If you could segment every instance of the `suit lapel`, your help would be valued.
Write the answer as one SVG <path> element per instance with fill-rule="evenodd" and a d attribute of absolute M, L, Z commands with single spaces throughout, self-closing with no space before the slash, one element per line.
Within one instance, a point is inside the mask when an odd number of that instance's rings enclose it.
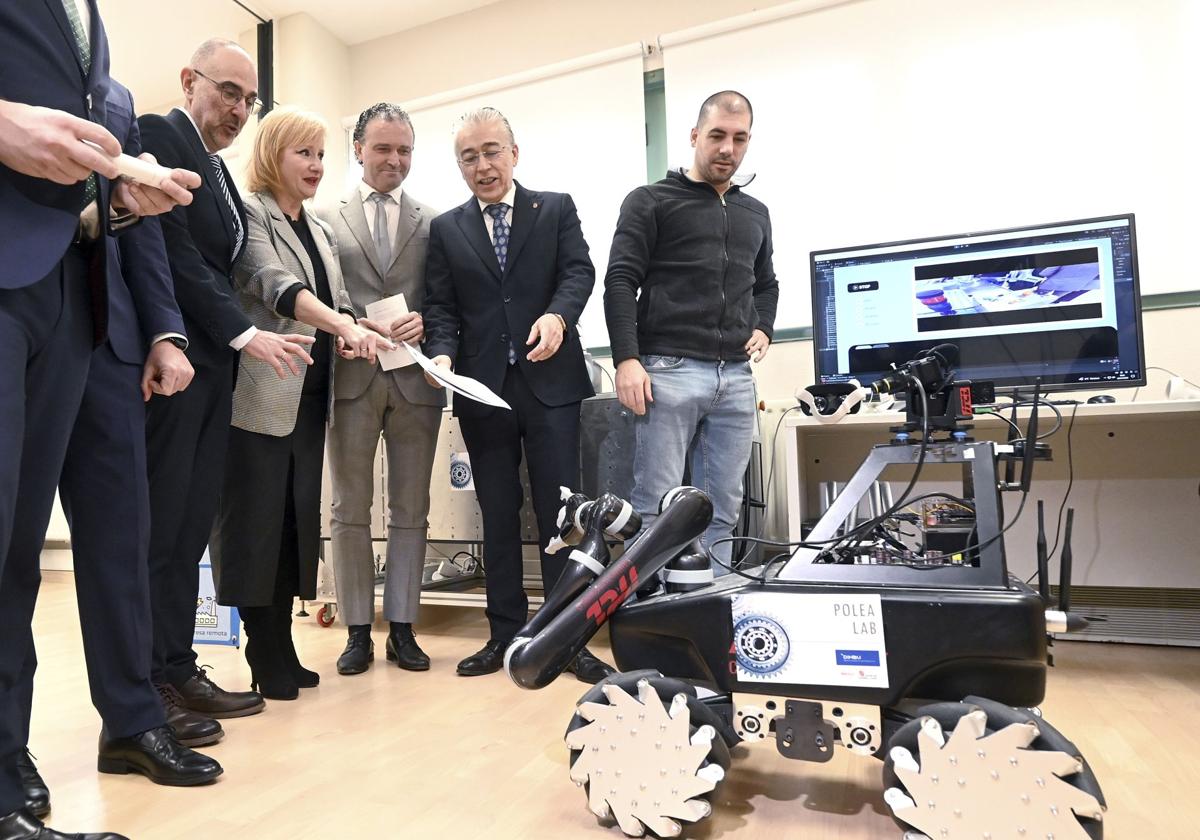
<path fill-rule="evenodd" d="M 86 78 L 82 58 L 62 0 L 43 0 L 54 18 L 70 49 L 82 77 Z M 96 30 L 95 21 L 99 17 L 93 6 L 91 10 L 93 21 L 92 31 L 93 37 Z"/>
<path fill-rule="evenodd" d="M 305 248 L 285 215 L 272 196 L 267 193 L 259 193 L 258 196 L 271 219 L 271 223 L 277 238 L 281 240 L 292 250 L 304 269 L 305 275 L 302 279 L 308 287 L 312 288 L 315 274 L 311 261 Z"/>
<path fill-rule="evenodd" d="M 178 109 L 172 109 L 165 118 L 173 124 L 192 149 L 195 156 L 197 169 L 215 205 L 218 217 L 223 225 L 228 246 L 226 250 L 231 254 L 235 238 L 232 219 L 210 159 L 198 132 L 187 115 Z"/>
<path fill-rule="evenodd" d="M 305 217 L 308 228 L 315 244 L 325 269 L 326 276 L 330 289 L 331 299 L 335 295 L 334 290 L 340 286 L 334 281 L 340 272 L 339 266 L 329 246 L 325 230 L 320 227 L 312 214 L 306 212 Z M 314 272 L 309 283 L 315 293 L 316 277 Z M 335 310 L 339 307 L 339 303 L 335 298 L 334 303 Z"/>
<path fill-rule="evenodd" d="M 343 204 L 340 211 L 342 218 L 361 248 L 368 261 L 382 280 L 384 273 L 380 266 L 377 252 L 366 220 L 365 209 L 359 189 L 356 187 Z"/>
<path fill-rule="evenodd" d="M 391 255 L 391 261 L 393 265 L 402 251 L 418 228 L 420 221 L 420 215 L 416 206 L 406 193 L 402 192 L 399 210 L 399 215 L 396 238 L 393 243 Z M 389 272 L 392 266 L 390 265 L 387 268 Z"/>
<path fill-rule="evenodd" d="M 471 246 L 495 279 L 499 281 L 501 277 L 497 259 L 476 199 L 473 197 L 456 210 L 456 223 Z"/>
<path fill-rule="evenodd" d="M 506 264 L 506 274 L 510 273 L 536 221 L 538 210 L 541 205 L 540 195 L 527 191 L 518 182 L 514 200 L 513 217 L 509 248 Z"/>

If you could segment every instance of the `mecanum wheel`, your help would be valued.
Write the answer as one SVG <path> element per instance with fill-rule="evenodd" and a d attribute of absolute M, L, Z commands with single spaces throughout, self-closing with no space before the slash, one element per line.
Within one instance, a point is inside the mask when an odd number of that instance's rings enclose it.
<path fill-rule="evenodd" d="M 1102 840 L 1105 800 L 1093 773 L 1076 747 L 1044 720 L 1026 710 L 1016 709 L 983 698 L 969 697 L 960 703 L 939 703 L 921 708 L 913 719 L 897 730 L 888 742 L 884 770 L 885 799 L 899 825 L 933 840 L 964 838 L 1036 840 Z"/>
<path fill-rule="evenodd" d="M 679 820 L 694 822 L 711 815 L 710 796 L 730 766 L 729 748 L 721 734 L 722 726 L 715 713 L 697 699 L 694 687 L 651 671 L 614 674 L 592 688 L 580 701 L 565 736 L 570 750 L 571 778 L 587 792 L 589 809 L 602 819 L 614 819 L 625 834 L 638 838 L 648 831 L 661 837 L 675 837 L 683 830 Z"/>

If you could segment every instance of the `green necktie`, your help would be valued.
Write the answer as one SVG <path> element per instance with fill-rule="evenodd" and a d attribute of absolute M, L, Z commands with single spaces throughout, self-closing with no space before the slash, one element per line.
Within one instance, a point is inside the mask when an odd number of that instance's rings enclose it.
<path fill-rule="evenodd" d="M 90 46 L 75 0 L 62 0 L 81 57 L 85 73 L 90 73 L 91 65 L 91 55 Z M 90 204 L 96 200 L 98 189 L 97 178 L 94 172 L 87 180 L 85 184 L 85 193 L 86 203 Z"/>

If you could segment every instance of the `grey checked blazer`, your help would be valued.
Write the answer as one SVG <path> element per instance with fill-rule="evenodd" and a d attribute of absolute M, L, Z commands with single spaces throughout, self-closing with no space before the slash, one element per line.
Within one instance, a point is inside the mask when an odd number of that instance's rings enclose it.
<path fill-rule="evenodd" d="M 253 194 L 245 200 L 247 219 L 247 242 L 245 251 L 235 270 L 234 285 L 241 306 L 257 329 L 286 334 L 316 335 L 316 328 L 277 313 L 274 308 L 285 291 L 300 283 L 316 295 L 314 270 L 307 252 L 273 197 L 266 192 Z M 288 376 L 280 380 L 271 365 L 241 352 L 237 381 L 233 396 L 233 426 L 247 431 L 276 436 L 286 436 L 294 430 L 303 384 L 303 376 Z M 355 314 L 343 283 L 335 238 L 329 227 L 312 213 L 306 211 L 309 230 L 320 253 L 336 309 Z M 303 372 L 305 363 L 297 361 Z M 331 383 L 330 398 L 335 390 Z"/>
<path fill-rule="evenodd" d="M 415 200 L 404 190 L 401 194 L 399 222 L 390 266 L 379 266 L 377 252 L 367 224 L 361 195 L 357 185 L 337 206 L 320 212 L 321 218 L 332 228 L 337 245 L 345 287 L 355 311 L 362 315 L 368 303 L 403 292 L 409 312 L 421 312 L 425 296 L 424 279 L 430 224 L 436 213 Z M 427 385 L 418 364 L 387 372 L 363 359 L 338 359 L 334 362 L 337 375 L 334 385 L 334 399 L 353 399 L 363 394 L 376 375 L 391 376 L 405 399 L 412 404 L 444 406 L 444 392 Z"/>

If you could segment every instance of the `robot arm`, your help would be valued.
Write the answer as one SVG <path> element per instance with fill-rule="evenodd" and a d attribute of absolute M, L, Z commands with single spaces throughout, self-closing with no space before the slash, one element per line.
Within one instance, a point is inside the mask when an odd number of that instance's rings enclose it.
<path fill-rule="evenodd" d="M 528 689 L 543 688 L 557 677 L 641 582 L 657 572 L 704 532 L 712 518 L 712 502 L 706 494 L 693 487 L 681 487 L 665 496 L 661 515 L 615 563 L 610 564 L 605 536 L 634 535 L 641 524 L 624 513 L 627 503 L 610 494 L 574 506 L 577 518 L 570 509 L 577 495 L 569 497 L 561 528 L 568 545 L 577 533 L 581 538 L 570 554 L 571 561 L 545 603 L 512 642 L 505 653 L 505 671 L 517 685 Z M 581 525 L 576 532 L 576 517 Z"/>

